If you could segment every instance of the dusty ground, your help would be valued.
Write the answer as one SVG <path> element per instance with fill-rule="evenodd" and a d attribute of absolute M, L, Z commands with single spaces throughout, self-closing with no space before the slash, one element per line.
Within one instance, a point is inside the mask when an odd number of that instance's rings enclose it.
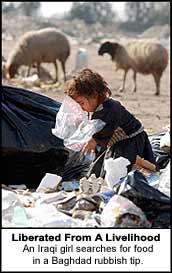
<path fill-rule="evenodd" d="M 82 44 L 78 44 L 72 41 L 78 40 L 76 36 L 71 42 L 71 54 L 67 62 L 66 69 L 68 74 L 74 67 L 76 52 L 78 47 L 83 47 L 87 49 L 89 56 L 89 67 L 95 70 L 102 75 L 109 84 L 111 88 L 114 98 L 118 100 L 142 122 L 146 130 L 150 133 L 161 131 L 163 127 L 170 123 L 170 66 L 169 64 L 162 77 L 161 84 L 161 92 L 160 96 L 155 96 L 155 84 L 151 75 L 145 75 L 138 74 L 137 81 L 138 89 L 136 94 L 132 92 L 133 85 L 132 72 L 128 72 L 126 83 L 126 91 L 123 93 L 117 92 L 118 88 L 122 85 L 123 71 L 115 71 L 115 67 L 108 55 L 100 56 L 97 53 L 99 45 L 98 43 Z M 63 89 L 63 82 L 61 81 L 60 85 L 43 86 L 40 88 L 32 86 L 27 87 L 17 80 L 4 80 L 4 83 L 16 86 L 21 86 L 52 98 L 61 102 L 64 96 Z M 12 40 L 7 37 L 2 40 L 2 49 L 3 57 L 7 58 L 19 35 L 14 35 Z M 42 66 L 50 71 L 50 72 L 53 77 L 55 72 L 53 64 L 43 64 Z M 59 64 L 59 75 L 62 80 L 62 72 Z M 8 31 L 6 28 L 6 32 L 8 35 Z"/>

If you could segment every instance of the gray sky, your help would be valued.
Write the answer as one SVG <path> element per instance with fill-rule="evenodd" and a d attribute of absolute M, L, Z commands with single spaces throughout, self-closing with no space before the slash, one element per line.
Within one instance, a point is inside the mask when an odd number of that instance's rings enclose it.
<path fill-rule="evenodd" d="M 41 8 L 41 12 L 42 12 L 44 16 L 51 16 L 51 15 L 59 13 L 59 14 L 65 12 L 65 11 L 69 11 L 73 2 L 41 2 L 42 7 Z M 112 3 L 113 9 L 117 11 L 119 16 L 119 17 L 123 18 L 124 14 L 124 4 L 127 2 L 110 2 L 108 3 Z"/>

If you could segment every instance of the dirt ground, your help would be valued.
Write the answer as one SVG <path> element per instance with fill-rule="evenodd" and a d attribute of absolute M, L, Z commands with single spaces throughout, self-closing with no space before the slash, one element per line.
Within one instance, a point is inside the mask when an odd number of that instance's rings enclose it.
<path fill-rule="evenodd" d="M 102 75 L 109 84 L 114 98 L 119 101 L 141 121 L 146 131 L 150 134 L 161 131 L 166 126 L 170 123 L 170 63 L 162 76 L 161 83 L 161 91 L 160 96 L 155 96 L 155 85 L 152 75 L 145 75 L 137 74 L 137 81 L 138 89 L 136 93 L 132 92 L 133 85 L 132 72 L 128 72 L 126 83 L 126 89 L 124 93 L 119 92 L 118 88 L 122 85 L 123 71 L 115 71 L 115 65 L 110 59 L 109 55 L 99 56 L 97 53 L 99 44 L 93 43 L 86 45 L 81 45 L 71 44 L 71 54 L 67 61 L 66 67 L 67 73 L 74 69 L 76 52 L 78 47 L 83 47 L 87 49 L 89 56 L 89 68 L 93 69 Z M 44 88 L 39 88 L 31 87 L 26 89 L 40 93 L 59 101 L 62 101 L 64 96 L 63 89 L 63 81 L 61 80 L 60 85 L 49 85 Z M 15 41 L 9 41 L 7 40 L 2 43 L 3 49 L 3 56 L 7 58 L 11 49 L 14 45 Z M 54 68 L 53 64 L 42 64 L 51 74 L 53 77 L 55 74 Z M 19 87 L 23 85 L 15 80 L 4 80 L 5 84 L 13 85 Z M 59 64 L 59 77 L 62 79 L 63 75 Z"/>

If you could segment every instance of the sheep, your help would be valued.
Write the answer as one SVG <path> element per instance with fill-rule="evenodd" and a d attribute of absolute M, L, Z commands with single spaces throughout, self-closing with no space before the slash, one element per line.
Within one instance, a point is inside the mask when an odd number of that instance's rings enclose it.
<path fill-rule="evenodd" d="M 16 45 L 9 56 L 7 61 L 6 68 L 8 78 L 12 78 L 18 73 L 18 69 L 21 65 L 25 65 L 29 67 L 29 71 L 32 66 L 37 67 L 38 71 L 38 76 L 39 74 L 40 65 L 42 62 L 53 63 L 55 67 L 56 76 L 54 82 L 58 82 L 58 65 L 56 61 L 57 59 L 60 61 L 64 76 L 64 81 L 66 80 L 66 76 L 65 65 L 66 61 L 70 54 L 70 46 L 69 42 L 67 38 L 63 33 L 59 31 L 54 28 L 45 28 L 40 30 L 27 32 L 21 36 Z"/>
<path fill-rule="evenodd" d="M 104 42 L 100 47 L 98 51 L 98 55 L 103 55 L 104 53 L 108 53 L 116 64 L 116 70 L 123 69 L 124 71 L 123 85 L 120 91 L 124 91 L 125 87 L 125 83 L 127 72 L 131 69 L 133 70 L 134 74 L 133 73 L 134 87 L 133 92 L 136 92 L 137 88 L 136 81 L 136 76 L 137 72 L 143 74 L 152 74 L 154 78 L 156 86 L 156 91 L 155 95 L 160 95 L 160 80 L 164 70 L 167 66 L 168 62 L 168 52 L 161 44 L 154 42 L 139 40 L 130 41 L 123 45 L 119 43 L 116 43 L 108 41 Z"/>

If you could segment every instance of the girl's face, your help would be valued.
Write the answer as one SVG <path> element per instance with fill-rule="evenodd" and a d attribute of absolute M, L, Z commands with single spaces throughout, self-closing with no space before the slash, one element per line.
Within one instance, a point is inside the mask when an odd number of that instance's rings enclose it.
<path fill-rule="evenodd" d="M 77 96 L 75 99 L 76 102 L 79 103 L 79 104 L 84 111 L 88 112 L 92 112 L 97 108 L 98 104 L 98 102 L 97 95 L 94 97 L 87 98 L 83 96 Z"/>

